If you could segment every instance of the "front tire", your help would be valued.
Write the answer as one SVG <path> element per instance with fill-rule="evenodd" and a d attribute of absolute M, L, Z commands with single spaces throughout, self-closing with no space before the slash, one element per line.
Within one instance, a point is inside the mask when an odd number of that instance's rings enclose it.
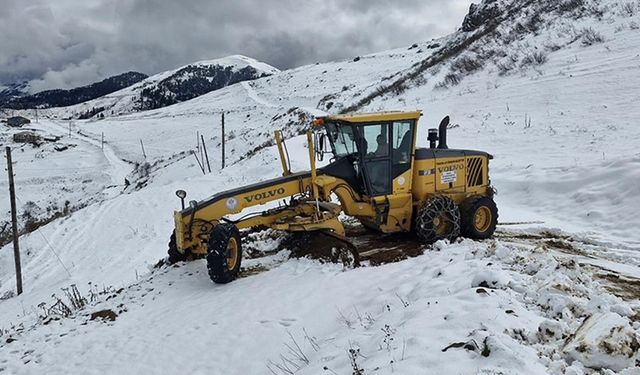
<path fill-rule="evenodd" d="M 228 223 L 220 223 L 214 227 L 210 234 L 208 244 L 207 264 L 209 276 L 213 282 L 223 284 L 228 283 L 237 278 L 240 269 L 242 256 L 241 242 L 239 230 L 234 224 Z"/>
<path fill-rule="evenodd" d="M 417 212 L 415 223 L 415 232 L 419 238 L 428 244 L 431 244 L 439 240 L 446 239 L 453 241 L 460 235 L 460 210 L 453 200 L 445 196 L 434 196 L 428 200 Z"/>
<path fill-rule="evenodd" d="M 168 262 L 169 264 L 173 264 L 187 260 L 187 255 L 179 252 L 177 248 L 175 230 L 174 231 L 171 236 L 168 245 Z"/>
<path fill-rule="evenodd" d="M 498 219 L 498 210 L 496 205 L 492 198 L 484 196 L 470 199 L 463 203 L 461 208 L 462 218 L 462 225 L 461 227 L 463 236 L 472 239 L 486 239 L 491 237 L 495 231 Z"/>

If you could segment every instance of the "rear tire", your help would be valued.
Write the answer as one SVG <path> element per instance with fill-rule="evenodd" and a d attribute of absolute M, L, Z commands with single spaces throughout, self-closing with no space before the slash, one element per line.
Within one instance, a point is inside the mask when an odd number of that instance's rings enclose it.
<path fill-rule="evenodd" d="M 460 235 L 460 211 L 458 206 L 449 198 L 445 196 L 436 196 L 431 198 L 418 210 L 414 224 L 415 232 L 419 238 L 428 244 L 431 244 L 439 240 L 446 239 L 453 241 Z"/>
<path fill-rule="evenodd" d="M 228 283 L 237 278 L 240 269 L 242 254 L 240 234 L 238 229 L 234 224 L 228 223 L 220 223 L 214 227 L 210 234 L 208 244 L 207 264 L 209 276 L 213 282 L 223 284 Z"/>
<path fill-rule="evenodd" d="M 472 239 L 486 239 L 491 237 L 495 231 L 498 219 L 498 210 L 496 205 L 491 197 L 484 196 L 469 199 L 461 205 L 462 223 L 461 228 L 463 236 Z"/>
<path fill-rule="evenodd" d="M 174 264 L 178 262 L 186 261 L 187 259 L 187 255 L 185 254 L 180 253 L 177 248 L 175 231 L 174 231 L 171 236 L 168 245 L 168 263 L 170 264 Z"/>

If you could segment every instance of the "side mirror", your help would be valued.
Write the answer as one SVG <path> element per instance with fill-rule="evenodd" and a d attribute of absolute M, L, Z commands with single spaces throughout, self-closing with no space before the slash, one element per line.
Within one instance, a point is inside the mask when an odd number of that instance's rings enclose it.
<path fill-rule="evenodd" d="M 181 204 L 183 211 L 185 207 L 185 199 L 187 195 L 186 191 L 182 190 L 177 190 L 175 193 L 177 197 L 179 197 L 181 201 Z"/>

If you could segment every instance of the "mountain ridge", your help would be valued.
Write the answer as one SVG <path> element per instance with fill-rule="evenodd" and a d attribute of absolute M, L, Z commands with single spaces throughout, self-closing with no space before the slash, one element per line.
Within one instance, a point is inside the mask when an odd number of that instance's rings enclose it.
<path fill-rule="evenodd" d="M 53 110 L 54 115 L 60 118 L 74 118 L 79 119 L 102 118 L 162 108 L 171 105 L 190 100 L 239 82 L 266 77 L 279 72 L 277 68 L 249 57 L 241 55 L 233 55 L 225 57 L 194 62 L 175 69 L 160 72 L 130 86 L 103 96 L 59 110 Z"/>
<path fill-rule="evenodd" d="M 112 76 L 91 84 L 70 89 L 55 89 L 42 91 L 31 95 L 20 95 L 8 98 L 4 103 L 0 100 L 0 106 L 11 109 L 49 108 L 54 107 L 63 107 L 72 105 L 95 99 L 130 86 L 147 78 L 147 75 L 139 72 L 131 71 Z"/>

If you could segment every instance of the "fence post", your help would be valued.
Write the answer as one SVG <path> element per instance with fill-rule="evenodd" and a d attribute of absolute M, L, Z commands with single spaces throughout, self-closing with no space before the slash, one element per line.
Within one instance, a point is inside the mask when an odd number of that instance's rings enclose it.
<path fill-rule="evenodd" d="M 206 159 L 207 163 L 207 167 L 210 174 L 211 173 L 211 169 L 209 160 L 208 155 L 204 138 L 204 137 L 201 133 L 202 147 L 204 151 L 204 155 Z"/>
<path fill-rule="evenodd" d="M 143 155 L 146 160 L 146 155 L 142 139 L 140 139 L 140 142 L 142 150 Z"/>
<path fill-rule="evenodd" d="M 191 151 L 195 158 L 198 164 L 198 165 L 203 173 L 204 174 L 206 174 L 205 171 L 204 167 L 198 158 L 196 151 L 192 150 Z"/>

